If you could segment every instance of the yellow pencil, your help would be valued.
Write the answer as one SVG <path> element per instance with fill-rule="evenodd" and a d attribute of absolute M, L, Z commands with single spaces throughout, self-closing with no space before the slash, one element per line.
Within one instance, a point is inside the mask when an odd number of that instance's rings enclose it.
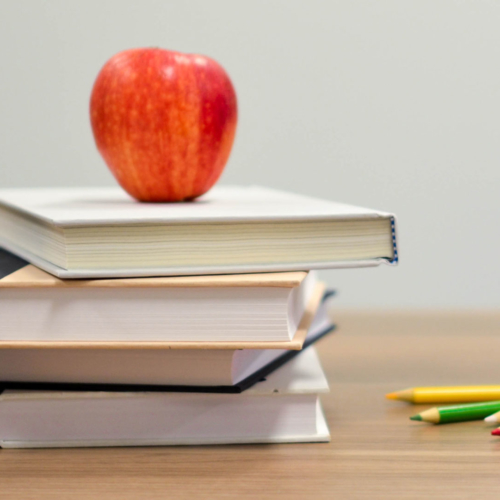
<path fill-rule="evenodd" d="M 387 394 L 385 398 L 390 399 L 406 401 L 417 404 L 421 403 L 425 404 L 436 403 L 463 403 L 500 400 L 500 385 L 488 385 L 486 386 L 461 386 L 439 387 L 422 387 L 412 388 Z"/>

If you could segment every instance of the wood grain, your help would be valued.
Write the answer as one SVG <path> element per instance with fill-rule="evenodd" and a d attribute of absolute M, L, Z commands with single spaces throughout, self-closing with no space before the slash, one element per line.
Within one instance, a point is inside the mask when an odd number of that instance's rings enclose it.
<path fill-rule="evenodd" d="M 497 383 L 498 357 L 500 350 L 500 312 L 371 313 L 355 312 L 334 313 L 340 327 L 337 334 L 320 342 L 318 349 L 331 384 L 331 394 L 322 397 L 333 440 L 328 444 L 262 445 L 195 447 L 51 450 L 0 450 L 0 498 L 45 499 L 166 499 L 316 499 L 420 499 L 426 496 L 448 499 L 495 498 L 500 492 L 500 439 L 490 436 L 491 425 L 479 422 L 433 426 L 407 420 L 416 408 L 405 403 L 384 400 L 385 392 L 415 385 L 437 385 Z"/>

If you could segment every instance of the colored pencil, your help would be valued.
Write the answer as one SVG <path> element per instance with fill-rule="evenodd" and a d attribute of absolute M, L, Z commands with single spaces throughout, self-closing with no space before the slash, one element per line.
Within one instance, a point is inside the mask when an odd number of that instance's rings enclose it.
<path fill-rule="evenodd" d="M 496 436 L 500 436 L 500 427 L 496 429 L 495 428 L 492 432 L 491 430 L 491 434 Z"/>
<path fill-rule="evenodd" d="M 484 419 L 487 422 L 493 423 L 497 423 L 500 422 L 500 412 L 498 412 L 488 416 Z"/>
<path fill-rule="evenodd" d="M 461 386 L 439 387 L 418 387 L 395 392 L 386 395 L 386 399 L 400 400 L 418 404 L 423 403 L 429 404 L 436 403 L 459 403 L 480 402 L 496 400 L 500 400 L 500 385 L 488 385 L 486 386 Z"/>
<path fill-rule="evenodd" d="M 481 420 L 495 412 L 500 411 L 500 401 L 489 401 L 491 402 L 486 402 L 462 405 L 440 407 L 427 410 L 409 418 L 412 420 L 423 421 L 437 424 L 475 420 Z"/>

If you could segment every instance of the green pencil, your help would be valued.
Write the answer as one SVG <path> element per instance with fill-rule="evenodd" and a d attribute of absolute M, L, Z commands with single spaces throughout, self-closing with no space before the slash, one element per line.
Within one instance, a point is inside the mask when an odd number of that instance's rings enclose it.
<path fill-rule="evenodd" d="M 490 401 L 488 402 L 478 403 L 459 405 L 439 407 L 430 409 L 410 417 L 411 420 L 428 422 L 437 424 L 457 422 L 473 420 L 481 420 L 490 415 L 500 410 L 500 401 Z"/>

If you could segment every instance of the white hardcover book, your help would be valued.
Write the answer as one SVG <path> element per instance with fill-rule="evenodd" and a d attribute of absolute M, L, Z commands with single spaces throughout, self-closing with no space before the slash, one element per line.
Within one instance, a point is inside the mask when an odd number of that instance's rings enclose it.
<path fill-rule="evenodd" d="M 322 268 L 367 266 L 398 262 L 395 218 L 392 214 L 258 187 L 217 187 L 193 202 L 171 204 L 143 203 L 135 201 L 119 188 L 41 189 L 0 189 L 0 244 L 12 252 L 58 277 L 73 278 L 221 274 L 317 269 Z"/>
<path fill-rule="evenodd" d="M 22 391 L 6 391 L 0 395 L 0 447 L 11 448 L 109 446 L 197 445 L 209 444 L 309 442 L 329 441 L 329 434 L 317 394 L 328 392 L 328 385 L 314 348 L 309 348 L 263 381 L 242 394 L 66 392 Z"/>

